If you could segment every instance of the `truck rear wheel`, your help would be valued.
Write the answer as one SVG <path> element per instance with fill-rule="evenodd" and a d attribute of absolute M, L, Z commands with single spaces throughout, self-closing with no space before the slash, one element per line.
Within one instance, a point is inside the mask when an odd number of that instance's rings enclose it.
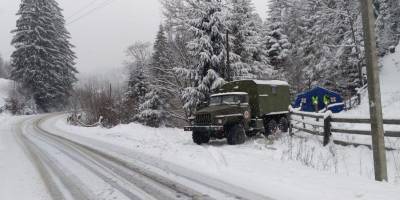
<path fill-rule="evenodd" d="M 244 128 L 242 124 L 237 124 L 233 125 L 228 128 L 228 132 L 227 141 L 229 145 L 233 145 L 242 144 L 245 142 L 246 136 Z"/>
<path fill-rule="evenodd" d="M 288 132 L 289 126 L 289 122 L 287 118 L 286 117 L 282 117 L 279 122 L 279 129 L 280 131 L 285 133 Z"/>
<path fill-rule="evenodd" d="M 277 122 L 273 119 L 271 119 L 266 123 L 265 128 L 265 134 L 263 135 L 268 136 L 272 134 L 275 134 L 277 132 L 278 126 Z"/>
<path fill-rule="evenodd" d="M 192 134 L 192 136 L 193 142 L 199 145 L 200 145 L 204 143 L 208 143 L 210 139 L 211 138 L 207 136 L 202 133 L 197 131 L 193 131 Z"/>

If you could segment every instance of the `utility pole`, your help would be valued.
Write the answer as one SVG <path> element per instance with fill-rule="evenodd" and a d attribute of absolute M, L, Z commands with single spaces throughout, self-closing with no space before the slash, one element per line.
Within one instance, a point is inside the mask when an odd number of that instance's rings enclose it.
<path fill-rule="evenodd" d="M 385 147 L 384 136 L 383 118 L 381 101 L 380 82 L 378 66 L 378 60 L 376 44 L 375 24 L 375 20 L 373 4 L 373 0 L 360 0 L 363 24 L 365 50 L 366 54 L 368 83 L 369 101 L 371 125 L 373 152 L 375 176 L 375 180 L 380 181 L 388 181 L 387 172 L 387 167 Z"/>

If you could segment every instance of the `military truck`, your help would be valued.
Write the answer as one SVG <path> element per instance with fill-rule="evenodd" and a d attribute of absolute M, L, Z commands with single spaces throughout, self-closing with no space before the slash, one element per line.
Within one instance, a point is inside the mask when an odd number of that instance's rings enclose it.
<path fill-rule="evenodd" d="M 287 132 L 289 125 L 287 116 L 290 103 L 289 85 L 287 82 L 274 80 L 243 80 L 226 83 L 220 90 L 219 93 L 211 95 L 209 102 L 200 106 L 197 111 L 191 119 L 191 126 L 185 127 L 185 131 L 192 131 L 192 135 L 193 141 L 197 144 L 207 143 L 212 139 L 220 139 L 227 138 L 228 144 L 232 145 L 244 143 L 247 135 L 249 137 L 261 133 L 267 136 L 271 134 L 275 134 L 278 131 Z"/>

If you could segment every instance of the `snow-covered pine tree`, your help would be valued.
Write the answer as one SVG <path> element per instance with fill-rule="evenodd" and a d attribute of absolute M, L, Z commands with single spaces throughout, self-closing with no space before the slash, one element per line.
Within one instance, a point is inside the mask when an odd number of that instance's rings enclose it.
<path fill-rule="evenodd" d="M 285 18 L 286 11 L 287 9 L 287 5 L 284 0 L 271 0 L 270 5 L 271 9 L 269 13 L 267 31 L 268 31 L 264 40 L 265 40 L 267 50 L 267 54 L 270 63 L 274 68 L 279 73 L 277 77 L 283 79 L 282 74 L 285 70 L 284 68 L 286 59 L 289 55 L 291 47 L 288 37 L 285 33 L 284 26 L 286 22 L 287 18 Z"/>
<path fill-rule="evenodd" d="M 170 91 L 172 88 L 177 86 L 174 83 L 175 79 L 172 62 L 171 55 L 168 44 L 163 25 L 160 25 L 153 48 L 153 52 L 150 67 L 150 72 L 153 79 L 152 84 L 162 88 L 163 90 Z"/>
<path fill-rule="evenodd" d="M 396 0 L 375 0 L 374 4 L 377 14 L 376 25 L 379 53 L 382 56 L 388 53 L 388 50 L 392 47 L 396 46 L 398 44 L 400 37 L 400 1 Z"/>
<path fill-rule="evenodd" d="M 123 100 L 126 113 L 125 119 L 123 120 L 125 123 L 129 123 L 137 120 L 136 117 L 139 113 L 139 107 L 145 100 L 145 96 L 148 90 L 147 85 L 147 81 L 145 76 L 144 69 L 139 65 L 130 65 L 130 71 L 128 80 L 127 89 L 124 95 L 124 100 Z"/>
<path fill-rule="evenodd" d="M 148 43 L 138 41 L 134 44 L 128 47 L 126 52 L 129 59 L 127 62 L 127 67 L 129 71 L 129 75 L 128 79 L 127 88 L 125 92 L 124 97 L 123 103 L 125 108 L 126 113 L 123 120 L 124 123 L 129 123 L 137 120 L 137 117 L 139 113 L 139 106 L 145 102 L 145 96 L 148 91 L 148 71 L 150 55 L 150 44 Z"/>
<path fill-rule="evenodd" d="M 231 80 L 230 71 L 226 65 L 226 51 L 225 42 L 226 26 L 224 20 L 225 15 L 223 2 L 220 0 L 163 0 L 164 13 L 167 20 L 168 36 L 169 42 L 173 55 L 174 70 L 181 90 L 180 93 L 181 100 L 186 114 L 186 118 L 192 115 L 199 103 L 208 99 L 211 92 L 219 87 L 225 78 Z"/>
<path fill-rule="evenodd" d="M 286 35 L 291 46 L 289 53 L 285 60 L 284 68 L 279 69 L 274 78 L 277 78 L 287 80 L 291 85 L 292 93 L 295 94 L 298 92 L 302 91 L 309 86 L 312 81 L 310 75 L 314 73 L 311 63 L 315 60 L 313 52 L 314 52 L 313 41 L 313 34 L 311 30 L 313 23 L 310 13 L 305 12 L 310 10 L 304 1 L 281 0 L 275 3 L 281 3 L 281 4 L 276 11 L 281 13 L 281 18 L 275 18 L 280 25 L 282 29 L 283 34 Z M 271 10 L 264 26 L 265 43 L 267 43 L 271 33 L 270 24 L 273 22 L 269 21 L 274 18 L 275 14 Z"/>
<path fill-rule="evenodd" d="M 299 1 L 289 0 L 276 0 L 271 3 L 276 4 L 271 11 L 267 23 L 270 31 L 277 27 L 279 27 L 279 32 L 285 35 L 291 47 L 288 55 L 284 61 L 282 70 L 279 74 L 284 76 L 293 86 L 294 92 L 298 92 L 314 85 L 321 85 L 345 93 L 348 91 L 354 91 L 355 87 L 359 86 L 359 69 L 362 64 L 363 56 L 363 50 L 361 46 L 362 40 L 359 14 L 358 10 L 358 2 L 339 0 L 335 1 L 331 0 L 303 0 Z M 270 46 L 275 46 L 279 48 L 273 48 L 273 53 L 280 51 L 275 51 L 281 49 L 280 44 L 272 42 Z M 272 37 L 269 31 L 266 38 L 276 41 L 275 37 Z M 270 64 L 274 64 L 276 60 L 281 60 L 273 57 Z M 274 21 L 279 23 L 275 26 Z M 279 35 L 279 33 L 273 33 Z"/>
<path fill-rule="evenodd" d="M 232 64 L 233 79 L 260 78 L 266 77 L 271 71 L 266 61 L 265 52 L 262 40 L 262 21 L 258 14 L 256 14 L 251 0 L 229 0 L 229 7 L 227 15 L 227 21 L 231 45 L 230 59 Z"/>
<path fill-rule="evenodd" d="M 188 44 L 189 51 L 195 60 L 196 62 L 196 80 L 202 94 L 202 100 L 208 99 L 210 93 L 213 88 L 209 87 L 217 85 L 210 81 L 218 81 L 220 77 L 227 80 L 231 79 L 230 69 L 227 69 L 226 63 L 226 58 L 225 35 L 226 27 L 224 23 L 223 6 L 221 0 L 186 0 L 189 6 L 190 18 L 187 19 L 187 23 L 190 31 L 193 35 L 193 39 Z M 202 80 L 207 77 L 210 78 L 206 81 Z"/>
<path fill-rule="evenodd" d="M 59 5 L 55 0 L 49 0 L 49 3 L 52 4 L 53 9 L 53 20 L 56 28 L 57 34 L 57 39 L 56 43 L 59 51 L 59 64 L 61 65 L 60 78 L 62 79 L 63 85 L 64 91 L 63 89 L 64 95 L 57 100 L 64 105 L 67 104 L 68 97 L 70 97 L 73 89 L 73 85 L 77 80 L 75 74 L 79 72 L 74 68 L 76 56 L 72 49 L 74 47 L 69 41 L 71 37 L 69 32 L 66 28 L 65 20 L 63 15 L 62 10 Z"/>
<path fill-rule="evenodd" d="M 139 107 L 139 113 L 137 116 L 138 121 L 143 124 L 149 126 L 158 128 L 158 127 L 166 125 L 167 118 L 168 116 L 167 107 L 168 103 L 166 98 L 164 98 L 165 94 L 166 93 L 162 91 L 162 89 L 153 85 L 153 86 L 145 96 L 144 101 Z"/>
<path fill-rule="evenodd" d="M 353 93 L 356 87 L 360 87 L 359 71 L 360 73 L 363 58 L 361 46 L 362 39 L 358 7 L 358 2 L 342 0 L 319 0 L 315 1 L 308 1 L 309 8 L 315 8 L 311 14 L 311 19 L 313 19 L 312 29 L 313 45 L 313 55 L 314 59 L 310 63 L 314 68 L 313 78 L 318 84 L 333 90 L 339 91 L 344 94 Z M 325 26 L 330 22 L 331 26 Z"/>
<path fill-rule="evenodd" d="M 61 99 L 67 99 L 72 88 L 72 83 L 70 86 L 66 86 L 64 81 L 67 75 L 73 77 L 73 73 L 65 74 L 66 61 L 63 58 L 60 41 L 62 37 L 59 28 L 64 24 L 59 24 L 55 18 L 56 8 L 54 3 L 46 0 L 22 0 L 18 13 L 17 28 L 11 32 L 15 34 L 12 43 L 16 49 L 13 53 L 11 62 L 12 66 L 11 74 L 11 78 L 17 82 L 32 96 L 40 110 L 47 112 L 61 107 L 64 102 L 60 102 Z"/>
<path fill-rule="evenodd" d="M 149 76 L 149 88 L 147 94 L 145 95 L 143 103 L 139 107 L 138 120 L 142 123 L 149 126 L 155 127 L 159 127 L 165 125 L 169 114 L 168 109 L 170 104 L 169 100 L 172 100 L 171 92 L 174 91 L 174 87 L 176 87 L 174 73 L 173 68 L 171 64 L 171 60 L 168 45 L 163 26 L 160 24 L 159 30 L 157 34 L 155 43 L 153 49 L 153 53 L 148 78 Z"/>

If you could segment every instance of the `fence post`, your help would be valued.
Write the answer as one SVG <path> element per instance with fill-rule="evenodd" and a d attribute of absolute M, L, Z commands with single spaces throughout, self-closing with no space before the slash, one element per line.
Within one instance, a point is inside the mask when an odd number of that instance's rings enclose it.
<path fill-rule="evenodd" d="M 292 111 L 290 111 L 288 116 L 289 126 L 289 135 L 291 136 L 295 135 L 293 134 L 293 130 L 292 119 L 291 121 L 292 117 Z"/>
<path fill-rule="evenodd" d="M 303 123 L 305 118 L 304 115 L 301 116 L 302 118 Z M 305 129 L 306 128 L 306 124 L 304 123 L 303 124 L 303 128 Z"/>
<path fill-rule="evenodd" d="M 331 122 L 332 120 L 331 116 L 328 116 L 328 117 L 324 119 L 324 139 L 323 144 L 325 147 L 328 143 L 329 145 L 331 133 Z"/>

